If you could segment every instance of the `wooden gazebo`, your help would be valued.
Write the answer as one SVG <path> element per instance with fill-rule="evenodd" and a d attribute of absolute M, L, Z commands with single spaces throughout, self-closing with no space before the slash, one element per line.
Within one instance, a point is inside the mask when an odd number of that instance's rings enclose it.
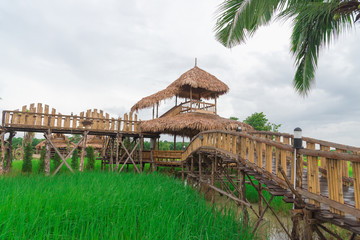
<path fill-rule="evenodd" d="M 217 98 L 229 91 L 229 87 L 224 83 L 214 76 L 196 66 L 183 74 L 165 89 L 142 99 L 131 108 L 131 111 L 137 111 L 141 109 L 153 107 L 153 119 L 141 122 L 141 131 L 146 132 L 159 134 L 164 133 L 174 135 L 174 145 L 176 140 L 176 136 L 191 137 L 202 131 L 209 130 L 237 130 L 240 126 L 244 131 L 253 129 L 250 125 L 221 117 L 217 115 Z M 159 117 L 158 112 L 158 107 L 161 101 L 175 97 L 175 106 Z M 178 103 L 179 98 L 185 101 Z M 203 100 L 213 100 L 213 102 L 208 102 Z"/>

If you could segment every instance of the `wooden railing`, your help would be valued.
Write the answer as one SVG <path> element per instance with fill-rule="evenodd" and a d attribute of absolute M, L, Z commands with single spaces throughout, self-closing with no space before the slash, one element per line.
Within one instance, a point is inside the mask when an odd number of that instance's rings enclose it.
<path fill-rule="evenodd" d="M 311 139 L 307 138 L 307 148 L 299 150 L 297 155 L 297 190 L 304 196 L 309 199 L 309 203 L 319 207 L 321 203 L 328 205 L 333 213 L 337 213 L 343 215 L 347 213 L 360 219 L 360 156 L 354 153 L 334 151 L 315 150 Z M 182 155 L 182 160 L 186 161 L 193 153 L 202 149 L 221 151 L 232 157 L 237 157 L 248 162 L 253 167 L 265 170 L 263 173 L 286 189 L 286 184 L 282 175 L 279 171 L 280 165 L 293 185 L 294 180 L 294 149 L 290 145 L 282 143 L 279 139 L 266 138 L 266 137 L 252 133 L 252 135 L 242 132 L 212 131 L 202 132 L 195 136 L 187 148 Z M 353 191 L 355 199 L 355 206 L 348 203 L 349 199 L 344 199 L 343 191 L 344 179 L 347 176 L 343 166 L 349 162 L 351 163 L 353 171 Z M 319 159 L 325 159 L 327 175 L 327 186 L 328 192 L 327 197 L 325 189 L 321 189 L 319 177 L 320 171 L 318 163 Z M 305 154 L 307 158 L 307 175 L 303 174 L 305 166 L 302 158 Z M 303 187 L 302 183 L 307 177 L 307 188 Z M 291 136 L 283 135 L 286 143 Z M 322 190 L 326 194 L 322 195 Z M 275 137 L 280 135 L 273 134 Z M 290 164 L 287 164 L 289 160 Z"/>
<path fill-rule="evenodd" d="M 191 101 L 185 102 L 180 105 L 182 106 L 181 113 L 190 112 L 195 112 L 212 113 L 216 113 L 216 105 L 211 103 L 208 103 L 200 101 L 193 100 Z"/>
<path fill-rule="evenodd" d="M 341 153 L 347 153 L 356 155 L 360 155 L 360 148 L 355 147 L 336 143 L 307 137 L 303 137 L 303 145 L 306 149 L 315 150 L 329 151 L 333 152 L 333 151 Z M 293 135 L 285 133 L 274 132 L 260 131 L 254 131 L 249 134 L 261 137 L 274 140 L 281 143 L 288 144 L 292 143 L 293 139 Z M 343 181 L 345 185 L 352 184 L 354 179 L 351 177 L 353 173 L 353 167 L 351 161 L 342 160 L 342 173 Z M 326 159 L 325 157 L 319 157 L 319 169 L 321 172 L 323 177 L 326 177 L 327 174 Z M 305 160 L 305 167 L 309 163 Z"/>
<path fill-rule="evenodd" d="M 183 151 L 179 150 L 174 151 L 170 150 L 171 151 L 159 150 L 153 150 L 152 152 L 154 161 L 157 162 L 172 162 L 179 161 L 180 163 L 182 155 Z"/>
<path fill-rule="evenodd" d="M 82 112 L 78 115 L 64 115 L 60 113 L 56 113 L 56 111 L 53 107 L 50 114 L 50 110 L 48 105 L 42 106 L 42 104 L 38 104 L 36 108 L 32 103 L 29 108 L 23 106 L 22 110 L 8 111 L 3 111 L 2 125 L 5 129 L 10 127 L 27 129 L 46 129 L 69 130 L 86 130 L 108 132 L 140 132 L 140 123 L 137 119 L 137 115 L 129 114 L 124 114 L 124 118 L 110 118 L 109 114 L 104 114 L 102 110 L 98 111 L 97 109 Z"/>

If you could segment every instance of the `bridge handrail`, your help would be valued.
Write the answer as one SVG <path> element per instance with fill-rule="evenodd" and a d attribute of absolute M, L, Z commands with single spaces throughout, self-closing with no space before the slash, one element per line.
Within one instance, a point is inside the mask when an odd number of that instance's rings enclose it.
<path fill-rule="evenodd" d="M 183 161 L 187 160 L 189 156 L 199 149 L 206 147 L 220 149 L 233 155 L 238 156 L 243 159 L 278 177 L 283 178 L 278 169 L 279 164 L 285 171 L 285 173 L 290 172 L 291 182 L 294 183 L 294 150 L 291 145 L 285 144 L 274 140 L 256 136 L 244 132 L 222 131 L 219 130 L 211 131 L 212 130 L 199 133 L 193 138 L 188 146 L 183 153 L 182 158 Z M 301 187 L 303 179 L 303 170 L 306 164 L 308 184 L 306 191 L 307 191 L 319 197 L 314 197 L 310 194 L 307 195 L 310 203 L 320 207 L 320 200 L 325 196 L 320 195 L 319 166 L 319 158 L 324 159 L 328 185 L 328 199 L 339 203 L 344 204 L 343 185 L 349 184 L 343 180 L 349 176 L 349 169 L 345 167 L 351 162 L 353 170 L 353 186 L 354 190 L 356 214 L 359 213 L 360 205 L 360 156 L 349 152 L 315 150 L 315 144 L 309 142 L 307 149 L 301 149 L 298 151 L 297 174 L 297 179 Z M 330 210 L 335 213 L 343 215 L 350 211 L 338 208 L 336 204 L 332 204 Z M 275 173 L 273 170 L 273 157 L 275 157 Z M 306 154 L 306 160 L 301 159 Z M 286 163 L 291 160 L 290 166 Z M 261 158 L 261 161 L 256 160 Z"/>

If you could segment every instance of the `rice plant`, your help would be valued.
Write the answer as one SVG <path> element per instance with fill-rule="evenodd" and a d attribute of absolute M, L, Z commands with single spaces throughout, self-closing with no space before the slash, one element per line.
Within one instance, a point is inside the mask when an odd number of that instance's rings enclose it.
<path fill-rule="evenodd" d="M 51 178 L 40 175 L 8 177 L 0 178 L 0 239 L 253 239 L 249 229 L 244 229 L 239 219 L 231 211 L 219 212 L 211 208 L 206 202 L 204 198 L 199 196 L 192 188 L 186 186 L 179 180 L 159 174 L 150 175 L 125 173 L 121 174 L 97 172 L 87 172 L 72 175 L 62 174 Z"/>

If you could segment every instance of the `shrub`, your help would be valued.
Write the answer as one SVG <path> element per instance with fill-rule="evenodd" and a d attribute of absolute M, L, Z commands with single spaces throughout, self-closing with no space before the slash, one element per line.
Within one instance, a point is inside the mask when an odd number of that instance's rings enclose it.
<path fill-rule="evenodd" d="M 45 164 L 46 151 L 45 146 L 44 146 L 41 151 L 41 153 L 39 163 L 39 173 L 44 172 Z"/>
<path fill-rule="evenodd" d="M 78 155 L 78 151 L 79 150 L 75 149 L 72 155 L 71 164 L 71 166 L 73 170 L 77 170 L 79 166 L 78 159 L 79 158 Z"/>
<path fill-rule="evenodd" d="M 60 156 L 56 153 L 55 153 L 53 161 L 54 165 L 54 169 L 57 169 L 61 162 L 61 160 Z"/>
<path fill-rule="evenodd" d="M 31 173 L 32 171 L 32 156 L 33 152 L 32 148 L 31 143 L 27 143 L 24 150 L 24 156 L 22 168 L 22 172 L 27 173 Z"/>
<path fill-rule="evenodd" d="M 91 170 L 93 170 L 95 166 L 95 159 L 94 148 L 90 146 L 87 148 L 86 149 L 86 155 L 88 160 L 87 162 L 86 169 Z"/>

